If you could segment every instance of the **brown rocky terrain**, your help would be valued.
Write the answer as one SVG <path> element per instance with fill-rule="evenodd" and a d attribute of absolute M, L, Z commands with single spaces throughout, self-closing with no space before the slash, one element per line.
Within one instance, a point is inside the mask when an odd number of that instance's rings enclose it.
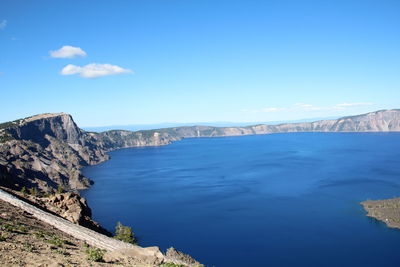
<path fill-rule="evenodd" d="M 53 214 L 55 214 L 75 224 L 78 224 L 100 233 L 110 236 L 113 235 L 96 222 L 91 219 L 92 213 L 90 208 L 87 203 L 85 198 L 74 192 L 69 192 L 49 194 L 39 195 L 33 195 L 28 192 L 22 192 L 3 187 L 0 187 L 3 190 L 17 197 L 22 200 L 42 209 Z"/>
<path fill-rule="evenodd" d="M 71 222 L 32 205 L 0 189 L 0 259 L 4 258 L 1 264 L 21 266 L 99 266 L 93 263 L 87 264 L 82 255 L 82 250 L 87 254 L 86 259 L 99 262 L 116 263 L 126 266 L 186 266 L 190 267 L 201 266 L 198 262 L 189 256 L 170 248 L 165 255 L 156 247 L 145 248 L 108 237 Z M 53 255 L 53 250 L 60 255 Z M 65 260 L 67 263 L 59 262 L 60 260 Z M 70 262 L 78 259 L 80 262 Z M 28 260 L 25 256 L 31 256 Z"/>
<path fill-rule="evenodd" d="M 70 236 L 61 231 L 42 222 L 28 213 L 21 210 L 4 201 L 0 200 L 0 261 L 2 266 L 98 266 L 113 266 L 117 264 L 97 262 L 89 259 L 89 253 L 85 253 L 88 248 L 84 242 Z"/>

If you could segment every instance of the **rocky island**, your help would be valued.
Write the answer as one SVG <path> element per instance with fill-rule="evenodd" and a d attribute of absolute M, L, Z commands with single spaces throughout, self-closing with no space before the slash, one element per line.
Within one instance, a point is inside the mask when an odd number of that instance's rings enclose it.
<path fill-rule="evenodd" d="M 364 208 L 367 212 L 367 216 L 376 219 L 385 223 L 388 227 L 392 228 L 396 228 L 400 229 L 400 198 L 392 198 L 394 199 L 378 200 L 368 200 L 361 203 Z"/>
<path fill-rule="evenodd" d="M 84 131 L 78 127 L 70 115 L 62 113 L 37 115 L 30 117 L 0 124 L 0 186 L 7 192 L 22 201 L 39 208 L 53 215 L 67 219 L 71 223 L 81 225 L 106 235 L 110 234 L 99 225 L 91 220 L 91 212 L 84 199 L 79 196 L 78 190 L 89 188 L 92 182 L 89 178 L 82 175 L 80 169 L 85 166 L 97 164 L 109 159 L 107 152 L 122 148 L 166 145 L 185 138 L 218 137 L 296 132 L 391 132 L 400 131 L 400 110 L 382 110 L 361 115 L 345 117 L 335 120 L 323 120 L 314 122 L 271 125 L 257 125 L 242 127 L 221 127 L 203 126 L 181 127 L 139 131 L 114 130 L 98 133 Z M 375 202 L 362 202 L 363 206 L 369 213 L 368 215 L 386 222 L 392 227 L 398 227 L 400 215 L 398 199 Z M 155 260 L 150 263 L 156 266 L 164 263 L 179 264 L 186 266 L 195 266 L 199 264 L 188 256 L 178 252 L 170 252 L 165 255 L 158 250 L 149 249 L 158 255 Z M 26 196 L 20 192 L 24 190 L 35 190 L 45 197 Z M 12 217 L 20 211 L 3 213 L 2 220 Z M 65 193 L 55 191 L 61 188 Z M 5 194 L 3 199 L 10 199 Z M 26 210 L 31 210 L 30 206 Z"/>

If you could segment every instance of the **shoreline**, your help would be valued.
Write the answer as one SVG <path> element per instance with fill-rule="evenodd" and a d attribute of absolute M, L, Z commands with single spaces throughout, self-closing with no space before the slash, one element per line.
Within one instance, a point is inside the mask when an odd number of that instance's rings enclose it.
<path fill-rule="evenodd" d="M 400 197 L 393 198 L 376 200 L 366 200 L 359 203 L 368 214 L 363 215 L 385 223 L 387 227 L 392 228 L 400 229 Z M 280 132 L 274 133 L 252 134 L 239 135 L 217 136 L 202 136 L 186 137 L 163 144 L 122 147 L 116 148 L 105 152 L 108 158 L 98 163 L 82 167 L 78 170 L 81 171 L 88 167 L 95 166 L 106 162 L 112 158 L 108 153 L 124 149 L 138 149 L 153 148 L 165 146 L 187 139 L 232 138 L 250 136 L 259 136 L 277 134 L 291 134 L 295 133 L 306 134 L 311 134 L 316 133 L 321 134 L 338 134 L 342 133 L 347 134 L 352 133 L 359 134 L 382 133 L 387 134 L 396 133 L 400 133 L 400 131 L 361 131 L 359 132 L 351 131 L 331 132 L 321 131 L 312 131 L 308 132 Z M 91 190 L 92 183 L 88 188 L 77 190 L 78 194 L 82 191 Z M 88 178 L 95 183 L 89 176 Z M 158 129 L 151 131 L 157 131 Z"/>

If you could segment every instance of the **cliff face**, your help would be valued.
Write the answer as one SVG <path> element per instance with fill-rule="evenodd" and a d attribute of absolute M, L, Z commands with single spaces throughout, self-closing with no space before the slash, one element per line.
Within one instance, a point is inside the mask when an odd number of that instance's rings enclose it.
<path fill-rule="evenodd" d="M 141 131 L 134 132 L 118 130 L 103 132 L 97 135 L 98 144 L 107 151 L 120 148 L 128 147 L 165 145 L 184 138 L 207 137 L 237 136 L 246 135 L 297 132 L 365 132 L 400 131 L 400 110 L 383 110 L 356 116 L 345 117 L 335 120 L 325 120 L 313 122 L 272 125 L 258 125 L 243 127 L 220 127 L 202 126 L 180 127 Z"/>
<path fill-rule="evenodd" d="M 340 118 L 336 120 L 326 120 L 307 123 L 285 124 L 279 125 L 275 128 L 277 132 L 379 132 L 400 131 L 400 110 L 383 110 L 365 114 Z"/>
<path fill-rule="evenodd" d="M 11 122 L 0 124 L 0 184 L 10 187 L 38 187 L 45 190 L 61 185 L 67 189 L 80 189 L 87 188 L 90 184 L 90 180 L 84 177 L 79 170 L 84 166 L 96 164 L 108 159 L 106 152 L 117 149 L 131 147 L 154 146 L 166 145 L 185 138 L 233 136 L 294 132 L 362 132 L 385 131 L 400 131 L 400 110 L 384 110 L 361 115 L 341 118 L 337 120 L 325 120 L 307 123 L 303 123 L 272 125 L 258 125 L 243 127 L 222 127 L 200 126 L 170 128 L 132 132 L 130 131 L 116 130 L 99 133 L 91 133 L 83 131 L 76 125 L 71 116 L 63 113 L 55 114 L 43 114 Z"/>
<path fill-rule="evenodd" d="M 1 130 L 0 134 L 7 137 L 8 140 L 0 144 L 0 183 L 11 188 L 24 186 L 31 187 L 38 187 L 44 190 L 51 188 L 56 188 L 59 184 L 68 189 L 82 189 L 86 188 L 90 185 L 90 181 L 81 174 L 79 169 L 84 166 L 101 162 L 109 158 L 104 151 L 97 146 L 95 138 L 90 134 L 85 132 L 78 128 L 70 115 L 62 114 L 46 114 L 35 116 L 10 123 Z"/>

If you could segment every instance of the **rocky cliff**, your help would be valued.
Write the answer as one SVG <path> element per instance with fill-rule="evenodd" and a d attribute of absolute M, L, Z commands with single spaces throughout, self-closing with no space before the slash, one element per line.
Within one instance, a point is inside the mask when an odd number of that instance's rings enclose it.
<path fill-rule="evenodd" d="M 99 133 L 91 133 L 80 129 L 75 123 L 70 115 L 62 113 L 54 114 L 42 114 L 6 123 L 0 124 L 0 185 L 19 188 L 23 186 L 30 187 L 37 187 L 45 191 L 53 189 L 60 185 L 66 189 L 84 189 L 90 185 L 90 180 L 81 174 L 80 169 L 85 166 L 99 163 L 108 159 L 106 152 L 117 149 L 130 147 L 153 146 L 166 145 L 185 138 L 234 136 L 294 132 L 363 132 L 386 131 L 400 131 L 400 110 L 383 110 L 356 116 L 345 117 L 335 120 L 327 120 L 305 123 L 270 125 L 256 125 L 244 127 L 222 127 L 200 126 L 170 128 L 132 132 L 121 130 L 116 130 Z"/>
<path fill-rule="evenodd" d="M 34 116 L 8 123 L 0 124 L 0 136 L 2 141 L 0 144 L 0 184 L 12 188 L 25 186 L 29 188 L 36 187 L 42 190 L 47 191 L 60 185 L 67 189 L 82 189 L 87 188 L 90 184 L 90 180 L 86 178 L 80 173 L 79 169 L 84 166 L 98 163 L 108 159 L 103 149 L 99 148 L 95 135 L 83 131 L 77 126 L 70 115 L 61 113 L 59 114 L 45 114 Z"/>
<path fill-rule="evenodd" d="M 242 127 L 219 127 L 203 126 L 181 127 L 159 129 L 133 132 L 118 130 L 108 131 L 97 134 L 98 145 L 106 151 L 128 147 L 165 145 L 184 138 L 210 137 L 234 136 L 279 133 L 296 132 L 379 132 L 400 131 L 400 110 L 385 110 L 373 112 L 361 115 L 345 117 L 335 120 L 323 120 L 314 122 L 281 124 L 277 125 L 257 125 Z"/>

